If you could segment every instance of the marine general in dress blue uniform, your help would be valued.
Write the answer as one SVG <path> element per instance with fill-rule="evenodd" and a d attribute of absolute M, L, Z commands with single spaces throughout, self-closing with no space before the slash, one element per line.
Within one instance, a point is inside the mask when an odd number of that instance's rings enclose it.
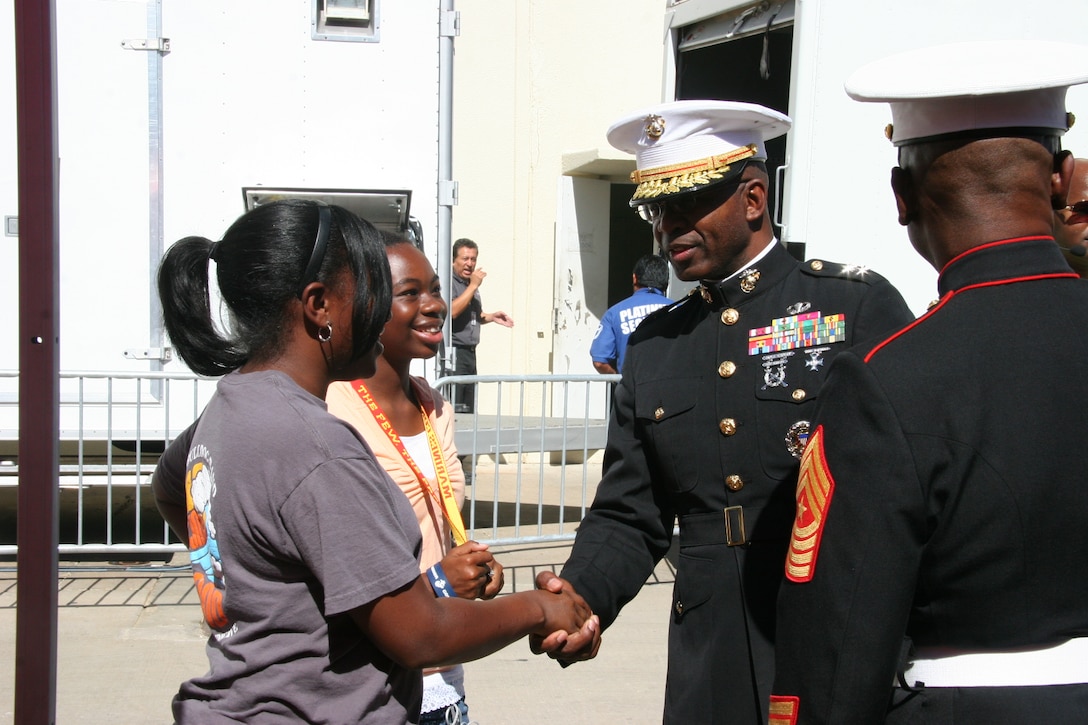
<path fill-rule="evenodd" d="M 615 124 L 607 133 L 611 144 L 636 156 L 632 205 L 653 226 L 654 236 L 680 279 L 702 283 L 692 295 L 647 317 L 631 337 L 609 427 L 603 474 L 592 508 L 582 522 L 562 577 L 584 596 L 606 627 L 638 592 L 670 545 L 679 522 L 679 559 L 670 621 L 668 674 L 664 718 L 666 723 L 765 723 L 773 673 L 774 609 L 793 518 L 794 488 L 813 404 L 821 398 L 828 364 L 845 347 L 886 334 L 914 319 L 899 293 L 881 276 L 864 268 L 821 260 L 798 263 L 775 238 L 770 222 L 764 141 L 787 132 L 790 122 L 786 115 L 752 104 L 716 101 L 679 101 L 639 111 Z M 550 651 L 554 657 L 577 659 L 581 654 Z"/>

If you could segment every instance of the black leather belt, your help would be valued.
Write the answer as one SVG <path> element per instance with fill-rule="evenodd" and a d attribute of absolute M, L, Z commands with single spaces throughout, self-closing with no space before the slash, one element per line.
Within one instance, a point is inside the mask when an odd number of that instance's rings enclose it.
<path fill-rule="evenodd" d="M 721 544 L 736 546 L 747 544 L 749 540 L 745 525 L 744 509 L 740 506 L 731 506 L 720 511 L 683 515 L 679 516 L 680 532 L 680 546 L 687 546 Z"/>

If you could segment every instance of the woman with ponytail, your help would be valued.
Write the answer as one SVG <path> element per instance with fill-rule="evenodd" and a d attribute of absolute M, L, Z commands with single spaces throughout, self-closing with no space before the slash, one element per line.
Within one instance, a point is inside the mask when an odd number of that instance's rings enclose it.
<path fill-rule="evenodd" d="M 437 597 L 418 567 L 422 534 L 411 506 L 354 429 L 328 412 L 324 400 L 331 382 L 370 377 L 382 349 L 378 338 L 390 312 L 390 275 L 380 235 L 371 225 L 338 207 L 303 201 L 281 201 L 259 206 L 236 221 L 218 242 L 191 236 L 170 247 L 161 263 L 158 280 L 167 331 L 181 358 L 200 375 L 223 376 L 201 417 L 170 445 L 156 468 L 153 485 L 159 509 L 177 536 L 189 543 L 194 575 L 211 632 L 207 645 L 209 672 L 183 683 L 172 705 L 176 723 L 402 723 L 418 721 L 421 698 L 421 669 L 480 658 L 530 633 L 599 641 L 598 623 L 579 596 L 534 590 L 487 601 Z M 212 313 L 211 262 L 227 319 L 220 324 Z"/>

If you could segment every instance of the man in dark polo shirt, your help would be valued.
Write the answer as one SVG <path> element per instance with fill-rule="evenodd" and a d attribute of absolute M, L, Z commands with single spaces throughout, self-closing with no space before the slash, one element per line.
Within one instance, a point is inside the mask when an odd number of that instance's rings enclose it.
<path fill-rule="evenodd" d="M 506 327 L 513 327 L 514 321 L 508 314 L 500 310 L 490 313 L 484 313 L 479 289 L 487 275 L 483 268 L 477 266 L 478 246 L 472 239 L 462 238 L 454 242 L 452 268 L 450 313 L 452 324 L 452 342 L 454 349 L 454 375 L 477 375 L 476 348 L 480 339 L 480 325 L 493 322 Z M 456 412 L 470 413 L 474 411 L 475 383 L 456 386 L 454 403 Z"/>

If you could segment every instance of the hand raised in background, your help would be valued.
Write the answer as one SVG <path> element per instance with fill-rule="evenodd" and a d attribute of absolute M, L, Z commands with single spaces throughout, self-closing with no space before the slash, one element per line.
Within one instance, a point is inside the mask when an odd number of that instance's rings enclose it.
<path fill-rule="evenodd" d="M 503 311 L 499 310 L 491 313 L 486 313 L 485 318 L 485 322 L 493 322 L 506 327 L 514 327 L 514 321 L 512 317 Z"/>

